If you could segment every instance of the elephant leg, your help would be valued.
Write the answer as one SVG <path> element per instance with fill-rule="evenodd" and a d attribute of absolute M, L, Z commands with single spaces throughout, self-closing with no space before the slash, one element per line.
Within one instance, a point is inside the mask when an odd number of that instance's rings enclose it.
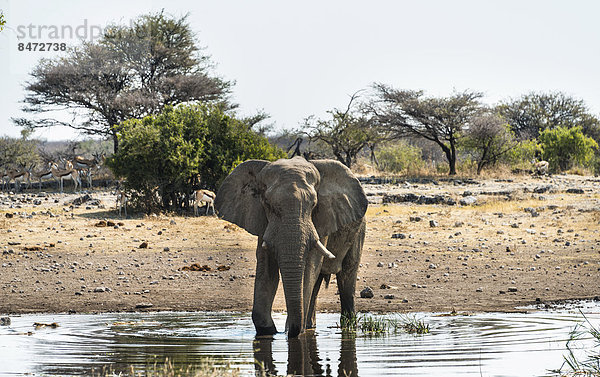
<path fill-rule="evenodd" d="M 254 297 L 252 315 L 253 322 L 258 336 L 263 335 L 272 335 L 277 333 L 271 314 L 273 301 L 276 293 L 279 281 L 279 271 L 275 256 L 262 248 L 262 237 L 258 237 L 257 254 L 257 264 L 254 291 Z"/>
<path fill-rule="evenodd" d="M 312 295 L 311 295 L 309 307 L 307 315 L 307 328 L 316 328 L 316 302 L 318 293 L 322 284 L 322 282 L 326 275 L 320 274 L 313 289 Z"/>
<path fill-rule="evenodd" d="M 341 270 L 336 275 L 337 281 L 341 304 L 341 315 L 351 315 L 355 313 L 354 302 L 356 283 L 361 254 L 365 236 L 365 222 L 364 218 L 356 234 L 353 242 L 343 261 Z"/>

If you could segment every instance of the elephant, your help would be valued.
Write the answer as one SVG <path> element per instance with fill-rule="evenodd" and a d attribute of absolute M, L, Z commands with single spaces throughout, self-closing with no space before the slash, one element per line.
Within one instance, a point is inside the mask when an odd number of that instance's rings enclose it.
<path fill-rule="evenodd" d="M 341 315 L 351 315 L 355 313 L 354 300 L 357 274 L 365 236 L 366 224 L 365 216 L 368 201 L 359 181 L 347 167 L 334 160 L 307 160 L 300 156 L 289 159 L 282 159 L 272 162 L 261 160 L 249 160 L 237 166 L 225 179 L 219 189 L 214 203 L 220 217 L 241 227 L 258 238 L 256 253 L 257 261 L 255 280 L 252 319 L 258 336 L 276 334 L 277 330 L 271 317 L 272 306 L 281 275 L 287 311 L 286 328 L 288 338 L 294 338 L 304 331 L 315 327 L 315 310 L 317 295 L 324 279 L 328 286 L 331 274 L 336 274 L 341 307 Z"/>

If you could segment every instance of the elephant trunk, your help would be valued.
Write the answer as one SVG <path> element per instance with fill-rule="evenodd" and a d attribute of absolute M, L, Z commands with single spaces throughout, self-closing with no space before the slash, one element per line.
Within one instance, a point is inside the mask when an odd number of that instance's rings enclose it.
<path fill-rule="evenodd" d="M 312 273 L 307 273 L 307 263 L 311 265 L 312 259 L 309 252 L 315 241 L 316 233 L 311 223 L 301 222 L 288 222 L 284 221 L 277 229 L 279 243 L 274 246 L 277 250 L 279 268 L 283 285 L 287 310 L 287 320 L 286 327 L 289 339 L 296 337 L 306 329 L 306 313 L 310 299 L 310 288 L 308 291 L 306 286 L 310 284 Z"/>
<path fill-rule="evenodd" d="M 303 267 L 296 264 L 298 263 L 288 263 L 288 261 L 280 263 L 280 271 L 284 289 L 287 311 L 287 317 L 286 328 L 289 338 L 295 338 L 302 332 L 305 330 L 303 296 Z"/>

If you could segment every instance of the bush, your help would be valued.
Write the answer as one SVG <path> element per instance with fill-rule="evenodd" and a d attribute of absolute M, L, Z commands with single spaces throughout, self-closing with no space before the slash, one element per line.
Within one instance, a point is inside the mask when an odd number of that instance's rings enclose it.
<path fill-rule="evenodd" d="M 583 134 L 581 126 L 568 128 L 566 127 L 559 127 L 552 129 L 546 129 L 540 134 L 539 138 L 543 151 L 542 156 L 544 160 L 548 161 L 549 165 L 551 171 L 564 171 L 577 164 L 581 166 L 586 166 L 591 163 L 594 156 L 594 149 L 598 149 L 598 144 L 591 138 Z"/>
<path fill-rule="evenodd" d="M 537 140 L 528 140 L 519 142 L 512 150 L 508 152 L 504 158 L 505 162 L 509 164 L 513 169 L 524 170 L 532 170 L 532 161 L 535 161 L 537 155 L 541 154 L 542 150 L 541 146 L 537 142 Z"/>
<path fill-rule="evenodd" d="M 379 167 L 383 170 L 388 172 L 402 174 L 402 173 L 410 175 L 418 173 L 425 166 L 422 156 L 422 152 L 419 147 L 410 145 L 403 141 L 390 145 L 384 146 L 376 152 L 376 156 L 379 163 Z"/>
<path fill-rule="evenodd" d="M 285 157 L 284 152 L 268 143 L 267 139 L 250 130 L 249 126 L 225 113 L 218 106 L 206 105 L 187 105 L 175 107 L 167 106 L 159 115 L 125 121 L 119 127 L 119 151 L 106 161 L 116 177 L 125 178 L 124 188 L 131 193 L 131 204 L 150 213 L 159 209 L 170 210 L 177 210 L 188 203 L 189 196 L 194 188 L 206 188 L 215 190 L 230 171 L 243 161 L 254 158 L 272 160 Z"/>

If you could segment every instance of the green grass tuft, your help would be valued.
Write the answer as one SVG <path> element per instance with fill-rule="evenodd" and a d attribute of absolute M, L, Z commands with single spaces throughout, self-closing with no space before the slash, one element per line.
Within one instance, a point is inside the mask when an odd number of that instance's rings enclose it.
<path fill-rule="evenodd" d="M 350 316 L 341 315 L 340 326 L 343 332 L 355 333 L 359 331 L 366 334 L 373 335 L 379 335 L 404 331 L 410 334 L 420 335 L 429 333 L 429 325 L 425 323 L 423 319 L 420 319 L 413 315 L 402 315 L 390 317 L 365 314 L 353 314 Z"/>

